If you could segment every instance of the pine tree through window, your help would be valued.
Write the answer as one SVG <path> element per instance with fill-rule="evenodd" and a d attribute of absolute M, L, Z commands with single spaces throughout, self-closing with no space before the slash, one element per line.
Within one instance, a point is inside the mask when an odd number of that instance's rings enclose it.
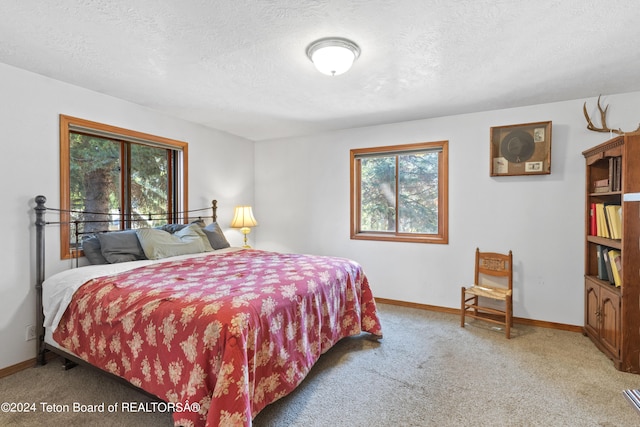
<path fill-rule="evenodd" d="M 448 141 L 435 142 L 351 150 L 351 239 L 405 241 L 427 243 L 448 243 L 448 223 L 447 219 L 448 199 Z"/>
<path fill-rule="evenodd" d="M 81 233 L 155 226 L 170 222 L 178 210 L 186 210 L 186 159 L 187 143 L 181 142 L 61 115 L 61 170 L 62 210 L 78 211 L 83 213 L 62 214 L 62 221 L 83 221 L 79 228 Z M 72 257 L 74 250 L 81 250 L 81 244 L 76 244 L 75 227 L 61 226 L 61 246 L 62 258 Z"/>

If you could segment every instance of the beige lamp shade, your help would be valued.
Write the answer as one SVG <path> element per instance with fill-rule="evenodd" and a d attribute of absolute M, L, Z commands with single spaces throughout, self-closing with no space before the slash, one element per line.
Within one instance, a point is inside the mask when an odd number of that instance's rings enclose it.
<path fill-rule="evenodd" d="M 256 220 L 253 214 L 251 206 L 235 206 L 234 216 L 230 226 L 233 228 L 240 228 L 241 233 L 244 235 L 244 248 L 251 248 L 247 243 L 247 236 L 251 231 L 250 227 L 254 227 L 258 225 Z"/>
<path fill-rule="evenodd" d="M 233 228 L 237 228 L 254 227 L 258 225 L 256 220 L 253 214 L 251 206 L 236 206 L 235 209 L 234 216 L 230 226 Z"/>

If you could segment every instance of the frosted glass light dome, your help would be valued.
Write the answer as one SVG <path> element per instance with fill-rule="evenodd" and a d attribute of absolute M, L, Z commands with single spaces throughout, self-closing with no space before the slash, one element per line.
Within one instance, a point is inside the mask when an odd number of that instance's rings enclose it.
<path fill-rule="evenodd" d="M 307 55 L 314 64 L 318 71 L 329 76 L 334 76 L 342 74 L 349 70 L 354 62 L 360 55 L 360 50 L 358 46 L 349 40 L 340 38 L 325 38 L 313 42 L 307 49 Z"/>

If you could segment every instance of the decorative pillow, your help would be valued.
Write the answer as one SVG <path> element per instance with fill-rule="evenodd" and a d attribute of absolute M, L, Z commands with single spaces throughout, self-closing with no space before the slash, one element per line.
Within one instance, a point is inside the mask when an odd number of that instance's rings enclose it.
<path fill-rule="evenodd" d="M 201 229 L 205 227 L 205 223 L 200 219 L 193 221 L 189 224 L 167 224 L 154 228 L 165 231 L 171 234 L 174 234 L 178 231 L 182 230 L 190 225 L 198 225 L 198 227 L 194 227 L 194 230 L 201 236 L 206 252 L 215 250 L 211 246 L 211 244 L 206 234 Z"/>
<path fill-rule="evenodd" d="M 100 242 L 97 236 L 94 235 L 83 240 L 82 244 L 82 248 L 87 259 L 92 265 L 101 264 L 108 264 L 108 262 L 103 255 L 101 251 L 101 247 Z"/>
<path fill-rule="evenodd" d="M 144 252 L 148 259 L 159 259 L 173 256 L 205 252 L 205 245 L 204 245 L 202 236 L 199 232 L 200 226 L 193 224 L 185 227 L 177 231 L 173 234 L 159 229 L 148 228 L 138 229 L 136 233 Z"/>
<path fill-rule="evenodd" d="M 230 245 L 217 222 L 213 222 L 202 229 L 206 235 L 211 246 L 214 250 L 226 248 L 230 247 Z"/>
<path fill-rule="evenodd" d="M 202 242 L 204 246 L 204 250 L 205 252 L 209 252 L 214 250 L 210 243 L 210 242 L 202 226 L 197 223 L 192 223 L 189 227 L 198 234 L 201 238 Z"/>
<path fill-rule="evenodd" d="M 189 225 L 194 224 L 196 224 L 203 228 L 205 227 L 205 222 L 201 219 L 197 219 L 188 224 L 183 224 L 179 223 L 167 224 L 159 226 L 154 228 L 162 230 L 170 233 L 173 234 L 178 231 L 183 229 Z"/>
<path fill-rule="evenodd" d="M 97 235 L 101 248 L 102 255 L 108 263 L 115 263 L 132 261 L 146 259 L 145 254 L 138 240 L 135 230 L 124 230 L 124 231 L 101 233 Z"/>

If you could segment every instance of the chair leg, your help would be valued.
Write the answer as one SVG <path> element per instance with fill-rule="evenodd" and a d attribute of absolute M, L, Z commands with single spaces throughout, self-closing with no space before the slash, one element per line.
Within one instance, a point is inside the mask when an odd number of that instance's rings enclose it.
<path fill-rule="evenodd" d="M 512 328 L 513 326 L 513 306 L 512 297 L 509 299 L 510 303 L 510 324 Z"/>
<path fill-rule="evenodd" d="M 510 340 L 510 331 L 512 324 L 512 299 L 511 297 L 507 297 L 505 301 L 506 304 L 505 321 L 506 338 Z"/>
<path fill-rule="evenodd" d="M 465 310 L 466 312 L 465 305 L 465 287 L 462 287 L 461 290 L 461 327 L 464 328 L 465 326 Z"/>

